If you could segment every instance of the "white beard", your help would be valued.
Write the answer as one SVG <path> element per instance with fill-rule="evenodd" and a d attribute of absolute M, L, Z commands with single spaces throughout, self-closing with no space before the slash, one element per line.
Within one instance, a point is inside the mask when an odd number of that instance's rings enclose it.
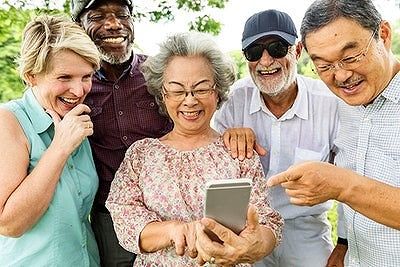
<path fill-rule="evenodd" d="M 105 52 L 105 51 L 100 48 L 99 47 L 100 54 L 100 58 L 101 60 L 111 64 L 112 65 L 118 65 L 127 62 L 130 58 L 132 54 L 133 49 L 133 45 L 132 43 L 128 45 L 126 53 L 120 56 L 117 56 L 113 54 Z"/>

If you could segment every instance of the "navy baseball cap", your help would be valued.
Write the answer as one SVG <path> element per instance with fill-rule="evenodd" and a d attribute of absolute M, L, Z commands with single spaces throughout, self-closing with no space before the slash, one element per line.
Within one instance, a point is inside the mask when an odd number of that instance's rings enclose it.
<path fill-rule="evenodd" d="M 245 24 L 244 29 L 242 36 L 242 50 L 246 49 L 250 45 L 254 42 L 263 37 L 270 36 L 277 36 L 286 41 L 289 45 L 294 45 L 297 37 L 297 31 L 294 23 L 290 16 L 287 13 L 272 9 L 257 13 L 253 15 L 247 20 Z"/>

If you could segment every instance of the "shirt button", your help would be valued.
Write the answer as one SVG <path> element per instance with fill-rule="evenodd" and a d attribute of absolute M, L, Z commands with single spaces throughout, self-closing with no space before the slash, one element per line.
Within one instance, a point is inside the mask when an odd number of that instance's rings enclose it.
<path fill-rule="evenodd" d="M 122 139 L 126 141 L 128 138 L 127 136 L 123 136 Z"/>
<path fill-rule="evenodd" d="M 119 89 L 119 85 L 115 85 L 114 88 L 118 90 Z"/>
<path fill-rule="evenodd" d="M 123 111 L 119 111 L 118 113 L 121 117 L 123 115 Z"/>
<path fill-rule="evenodd" d="M 154 107 L 155 105 L 154 101 L 153 103 L 152 101 L 150 104 L 150 107 Z"/>
<path fill-rule="evenodd" d="M 73 165 L 68 165 L 68 168 L 71 170 L 74 168 Z"/>

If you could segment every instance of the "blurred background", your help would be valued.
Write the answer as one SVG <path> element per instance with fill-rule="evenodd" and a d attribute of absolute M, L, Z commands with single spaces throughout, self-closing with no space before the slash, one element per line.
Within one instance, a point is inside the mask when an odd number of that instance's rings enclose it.
<path fill-rule="evenodd" d="M 299 31 L 301 20 L 305 11 L 313 0 L 282 0 L 278 1 L 254 0 L 165 0 L 158 1 L 152 0 L 134 0 L 135 40 L 135 48 L 138 52 L 151 55 L 157 52 L 159 43 L 170 33 L 191 30 L 207 32 L 213 35 L 221 48 L 232 57 L 238 68 L 238 79 L 248 74 L 247 66 L 241 51 L 241 36 L 245 20 L 256 12 L 271 8 L 284 11 L 292 17 Z M 19 52 L 22 30 L 27 22 L 36 15 L 45 13 L 52 14 L 63 14 L 70 16 L 70 0 L 0 0 L 0 103 L 22 96 L 24 86 L 17 73 L 15 61 Z M 400 59 L 400 0 L 375 0 L 374 2 L 378 9 L 386 20 L 390 21 L 394 30 L 392 50 Z M 312 66 L 309 58 L 304 51 L 298 65 L 298 71 L 307 76 L 318 78 L 312 71 Z M 333 230 L 333 240 L 336 240 L 336 226 L 337 214 L 334 206 L 329 215 Z"/>

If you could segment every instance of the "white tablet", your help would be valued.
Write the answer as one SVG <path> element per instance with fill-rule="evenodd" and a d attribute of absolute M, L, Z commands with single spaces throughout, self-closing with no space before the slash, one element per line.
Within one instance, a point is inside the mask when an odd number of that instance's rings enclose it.
<path fill-rule="evenodd" d="M 206 198 L 205 203 L 204 216 L 213 219 L 219 223 L 230 229 L 238 235 L 246 226 L 246 220 L 252 184 L 250 179 L 242 178 L 240 179 L 233 179 L 215 180 L 207 182 L 206 187 Z"/>

